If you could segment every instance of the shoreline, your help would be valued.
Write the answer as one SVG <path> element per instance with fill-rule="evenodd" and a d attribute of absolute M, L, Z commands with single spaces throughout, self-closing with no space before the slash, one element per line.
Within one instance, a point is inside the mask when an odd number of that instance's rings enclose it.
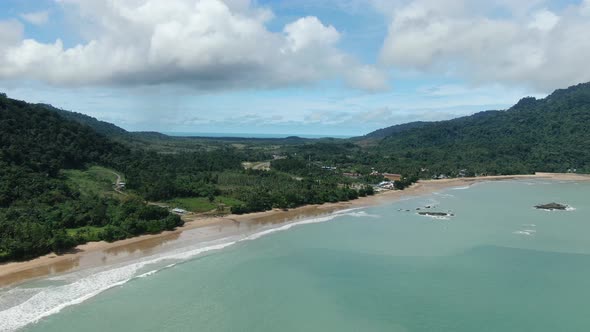
<path fill-rule="evenodd" d="M 144 235 L 114 242 L 90 242 L 76 247 L 69 253 L 58 255 L 53 253 L 26 261 L 0 264 L 0 288 L 15 285 L 38 278 L 90 268 L 108 266 L 148 256 L 154 253 L 179 245 L 183 242 L 195 243 L 221 239 L 229 235 L 239 235 L 271 225 L 287 224 L 352 208 L 360 208 L 395 202 L 403 198 L 426 195 L 440 190 L 490 181 L 533 179 L 540 179 L 570 181 L 590 181 L 590 175 L 547 173 L 537 173 L 533 175 L 518 175 L 428 180 L 420 181 L 402 191 L 387 191 L 345 202 L 327 203 L 320 205 L 309 205 L 287 210 L 274 209 L 269 211 L 238 215 L 230 215 L 217 217 L 185 216 L 185 225 L 174 230 L 151 235 Z"/>

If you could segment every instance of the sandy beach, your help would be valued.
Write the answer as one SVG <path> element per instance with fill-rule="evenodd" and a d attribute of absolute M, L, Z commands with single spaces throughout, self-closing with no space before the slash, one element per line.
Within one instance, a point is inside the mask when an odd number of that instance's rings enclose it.
<path fill-rule="evenodd" d="M 360 198 L 354 201 L 305 206 L 285 211 L 277 209 L 264 212 L 241 215 L 229 215 L 221 217 L 185 216 L 185 225 L 175 230 L 153 235 L 145 235 L 111 243 L 103 242 L 94 242 L 78 246 L 70 253 L 61 255 L 51 254 L 27 261 L 0 264 L 0 287 L 12 285 L 36 278 L 84 269 L 112 265 L 151 255 L 158 252 L 181 247 L 182 243 L 195 243 L 215 240 L 238 234 L 245 234 L 275 224 L 281 224 L 328 214 L 341 210 L 353 208 L 372 206 L 395 201 L 406 197 L 421 196 L 449 188 L 470 185 L 478 182 L 525 179 L 541 179 L 571 181 L 590 181 L 590 175 L 538 173 L 534 175 L 497 176 L 420 181 L 404 191 L 385 191 L 373 196 Z"/>

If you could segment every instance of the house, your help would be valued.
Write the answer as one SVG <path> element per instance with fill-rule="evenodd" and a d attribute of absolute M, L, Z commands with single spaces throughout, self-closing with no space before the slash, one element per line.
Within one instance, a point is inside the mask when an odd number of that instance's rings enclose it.
<path fill-rule="evenodd" d="M 380 188 L 384 189 L 391 190 L 395 189 L 395 186 L 393 181 L 386 181 L 379 183 L 377 186 Z"/>
<path fill-rule="evenodd" d="M 390 181 L 400 181 L 402 177 L 400 174 L 384 173 L 383 172 L 382 176 Z"/>
<path fill-rule="evenodd" d="M 178 214 L 186 214 L 187 212 L 186 210 L 179 208 L 176 208 L 172 209 L 172 212 Z"/>
<path fill-rule="evenodd" d="M 351 178 L 357 178 L 361 177 L 361 174 L 357 173 L 354 173 L 346 172 L 342 174 L 344 175 L 343 176 Z"/>
<path fill-rule="evenodd" d="M 385 178 L 389 181 L 400 181 L 402 177 L 400 174 L 388 173 L 381 173 L 378 171 L 374 170 L 369 174 L 372 176 L 381 176 Z"/>

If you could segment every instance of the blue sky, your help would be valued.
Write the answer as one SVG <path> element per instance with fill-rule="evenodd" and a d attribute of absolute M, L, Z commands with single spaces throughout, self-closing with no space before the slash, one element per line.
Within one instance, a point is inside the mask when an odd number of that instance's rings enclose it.
<path fill-rule="evenodd" d="M 5 0 L 0 3 L 0 90 L 14 98 L 51 104 L 109 121 L 129 130 L 154 130 L 168 132 L 204 132 L 342 135 L 357 135 L 390 125 L 419 120 L 442 120 L 490 109 L 505 109 L 527 95 L 542 97 L 555 89 L 590 80 L 586 57 L 590 52 L 590 1 L 508 0 L 477 1 L 457 0 L 254 0 Z"/>

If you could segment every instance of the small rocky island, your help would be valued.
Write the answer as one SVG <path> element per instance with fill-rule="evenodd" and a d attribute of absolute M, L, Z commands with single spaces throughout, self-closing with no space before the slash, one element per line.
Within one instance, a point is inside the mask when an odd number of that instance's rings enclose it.
<path fill-rule="evenodd" d="M 423 216 L 438 217 L 453 217 L 454 215 L 454 214 L 442 212 L 419 212 L 418 214 Z"/>
<path fill-rule="evenodd" d="M 550 203 L 548 204 L 538 205 L 534 207 L 541 210 L 547 210 L 551 211 L 558 210 L 563 211 L 568 209 L 568 206 L 563 204 L 555 203 Z"/>

